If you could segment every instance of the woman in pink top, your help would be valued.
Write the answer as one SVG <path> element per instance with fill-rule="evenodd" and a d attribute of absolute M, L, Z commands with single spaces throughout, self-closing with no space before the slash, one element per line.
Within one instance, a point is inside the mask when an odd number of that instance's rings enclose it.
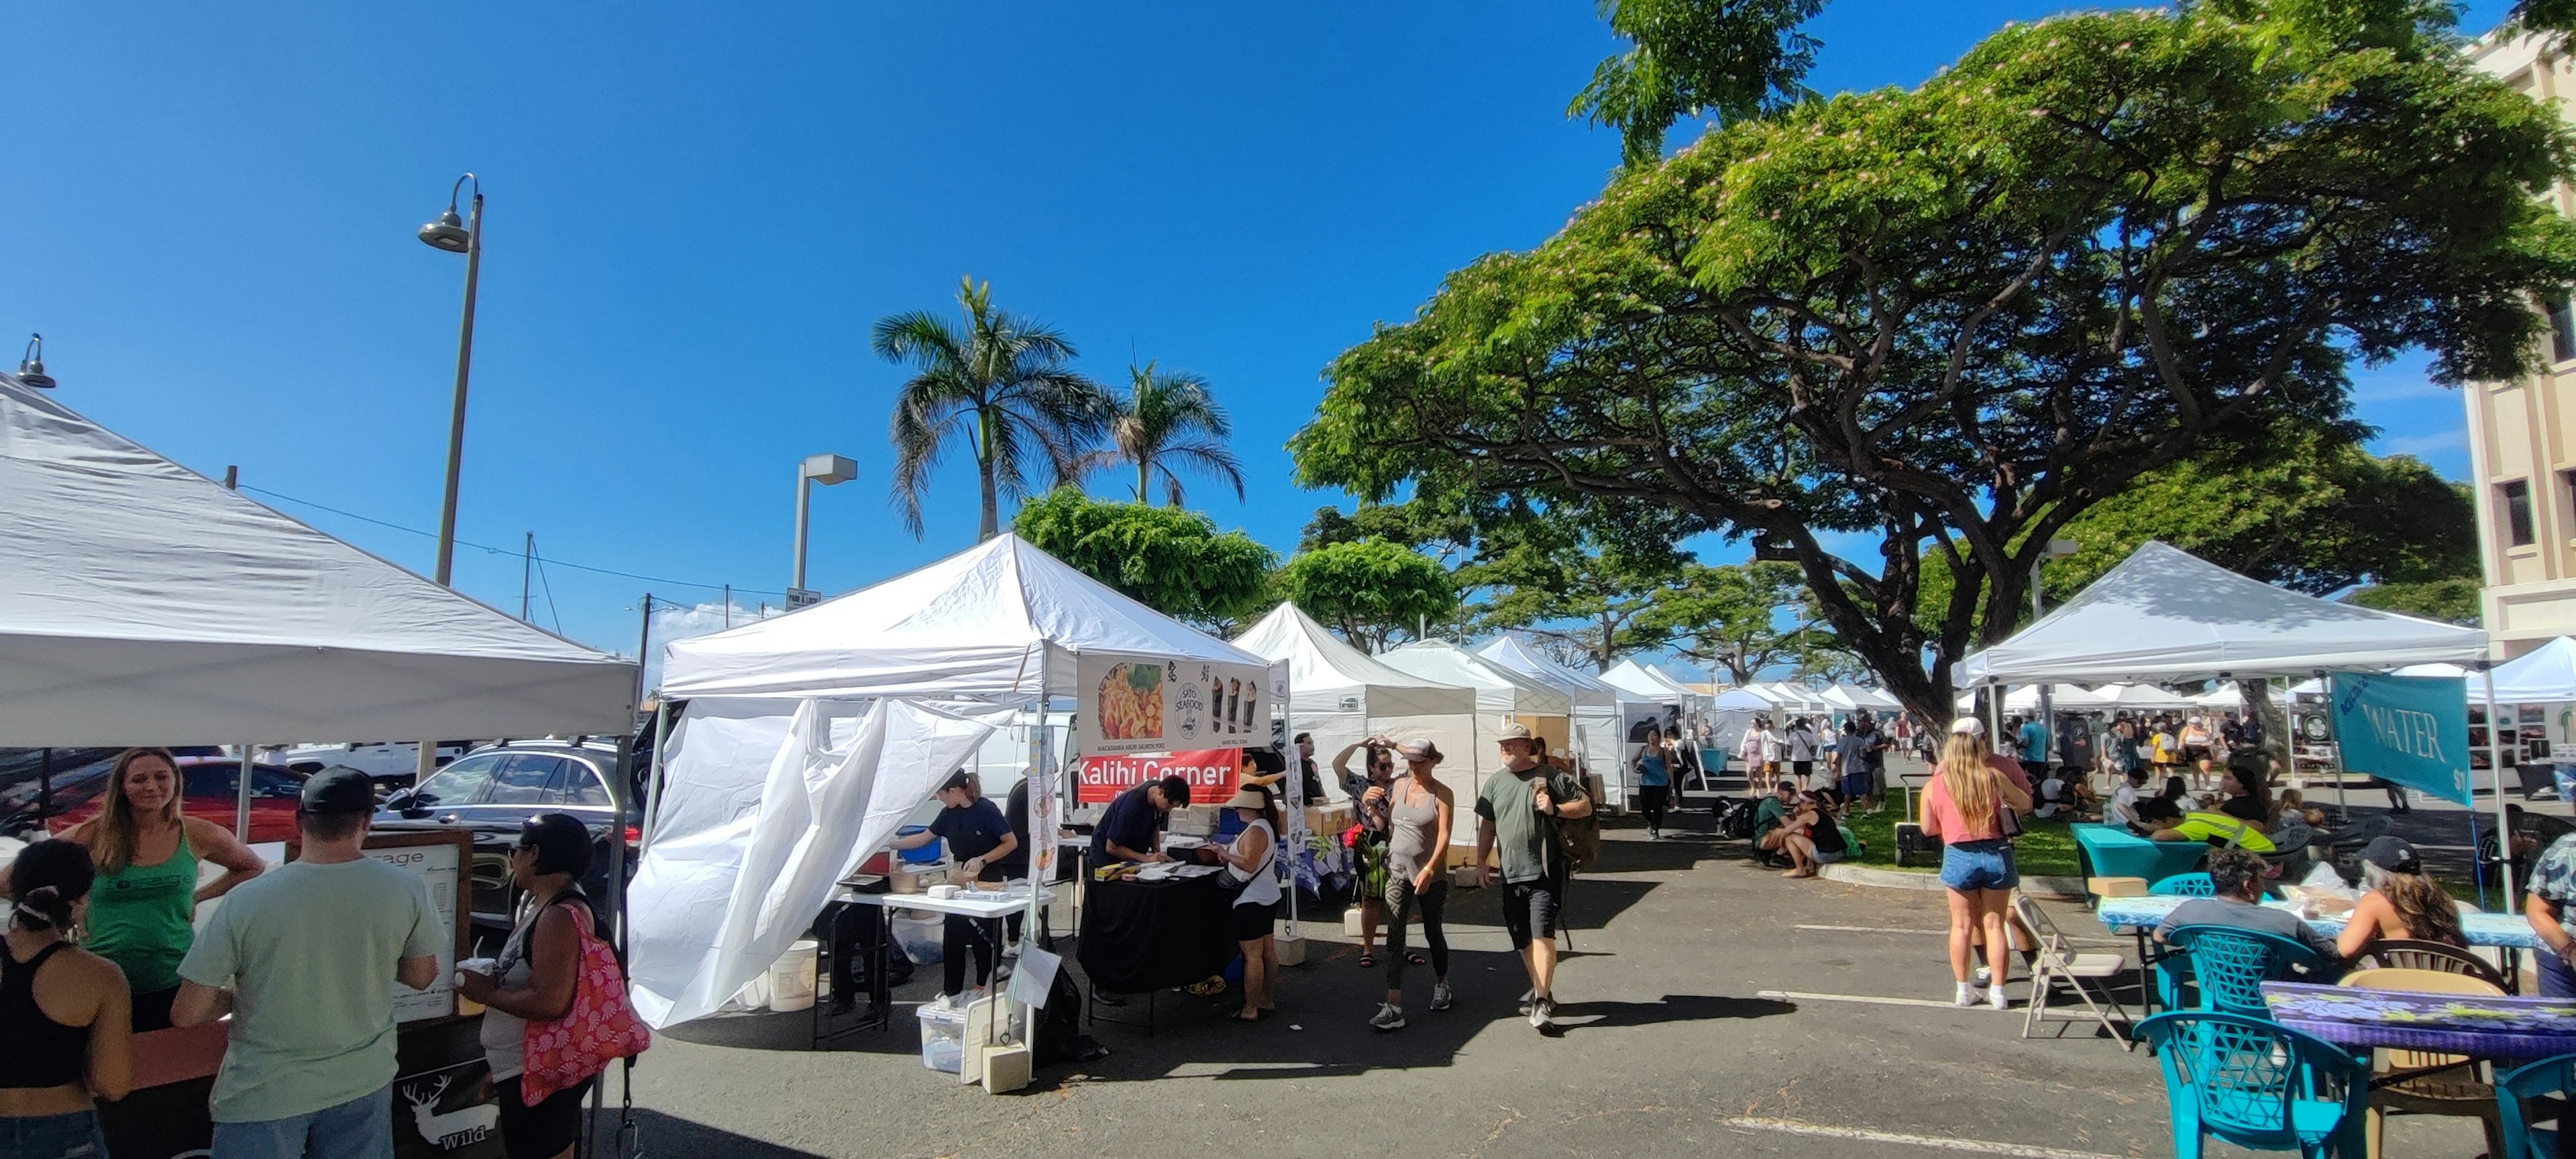
<path fill-rule="evenodd" d="M 1924 833 L 1945 843 L 1941 879 L 1948 891 L 1950 921 L 1948 951 L 1956 985 L 1954 1004 L 1965 1008 L 1979 999 L 1971 975 L 1971 945 L 1980 930 L 1986 946 L 2005 947 L 2009 892 L 2018 882 L 2003 810 L 2026 811 L 2031 805 L 2029 785 L 2017 763 L 1995 754 L 1983 738 L 1983 724 L 1972 716 L 1955 721 L 1933 780 L 1923 793 L 1921 821 Z M 2007 1009 L 2008 956 L 1995 953 L 1992 985 L 1987 997 L 1994 1009 Z"/>

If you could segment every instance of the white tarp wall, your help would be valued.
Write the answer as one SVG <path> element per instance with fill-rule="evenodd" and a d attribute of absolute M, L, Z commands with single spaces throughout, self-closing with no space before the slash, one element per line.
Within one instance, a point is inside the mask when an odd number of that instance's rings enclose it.
<path fill-rule="evenodd" d="M 1571 731 L 1567 746 L 1588 772 L 1600 778 L 1607 805 L 1624 808 L 1630 793 L 1628 759 L 1640 746 L 1628 743 L 1632 695 L 1598 678 L 1562 665 L 1507 635 L 1479 650 L 1475 655 L 1566 694 L 1572 704 Z M 1653 706 L 1636 704 L 1640 714 Z"/>
<path fill-rule="evenodd" d="M 856 706 L 815 700 L 692 700 L 671 736 L 663 783 L 644 859 L 629 892 L 631 994 L 641 1018 L 659 1029 L 711 1014 L 808 932 L 837 882 L 885 844 L 947 774 L 970 758 L 993 729 L 992 724 L 897 699 Z"/>

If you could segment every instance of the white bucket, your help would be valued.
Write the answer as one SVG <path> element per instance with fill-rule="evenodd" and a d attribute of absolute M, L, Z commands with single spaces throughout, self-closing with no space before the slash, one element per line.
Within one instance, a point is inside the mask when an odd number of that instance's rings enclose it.
<path fill-rule="evenodd" d="M 776 1013 L 808 1010 L 816 1003 L 818 944 L 814 939 L 801 939 L 792 944 L 788 951 L 772 965 L 766 975 L 769 993 L 768 1008 Z"/>

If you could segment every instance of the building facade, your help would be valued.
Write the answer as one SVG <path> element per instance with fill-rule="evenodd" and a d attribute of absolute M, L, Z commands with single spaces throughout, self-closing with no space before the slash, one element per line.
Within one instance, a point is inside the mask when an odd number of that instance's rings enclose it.
<path fill-rule="evenodd" d="M 2549 335 L 2542 355 L 2547 363 L 2515 381 L 2467 384 L 2463 392 L 2485 583 L 2480 604 L 2498 660 L 2519 656 L 2551 638 L 2576 633 L 2576 310 L 2565 300 L 2548 305 Z M 2576 124 L 2576 65 L 2552 38 L 2488 35 L 2471 49 L 2475 66 L 2557 110 L 2562 118 Z M 2561 214 L 2576 214 L 2576 193 L 2563 185 L 2549 194 Z"/>

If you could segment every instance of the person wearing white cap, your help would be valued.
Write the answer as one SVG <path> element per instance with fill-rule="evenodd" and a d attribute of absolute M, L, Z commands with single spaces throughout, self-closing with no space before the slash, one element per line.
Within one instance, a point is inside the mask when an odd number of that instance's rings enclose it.
<path fill-rule="evenodd" d="M 2006 907 L 2017 878 L 2005 810 L 2020 811 L 2031 807 L 2030 788 L 2019 764 L 1996 754 L 1986 740 L 1983 723 L 1971 715 L 1954 722 L 1934 777 L 1921 796 L 1922 833 L 1945 843 L 1940 877 L 1947 891 L 1950 920 L 1948 955 L 1956 984 L 1955 1005 L 1974 1006 L 1979 998 L 1971 972 L 1972 943 L 1981 932 L 1987 947 L 2007 947 Z M 1992 987 L 1986 999 L 1998 1010 L 2008 1007 L 2004 988 L 2009 972 L 2009 956 L 1993 953 Z"/>

